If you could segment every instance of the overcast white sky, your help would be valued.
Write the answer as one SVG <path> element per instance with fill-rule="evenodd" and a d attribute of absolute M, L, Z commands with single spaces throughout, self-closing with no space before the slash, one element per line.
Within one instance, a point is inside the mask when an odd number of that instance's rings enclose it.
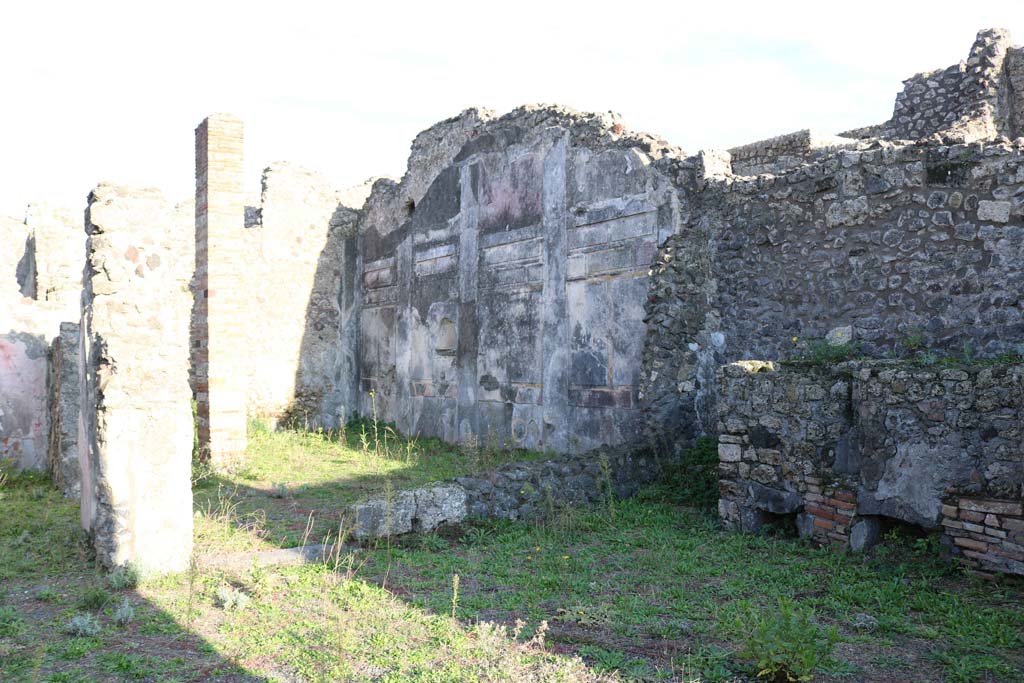
<path fill-rule="evenodd" d="M 84 208 L 87 192 L 101 180 L 161 187 L 172 200 L 187 198 L 193 191 L 193 129 L 208 112 L 234 112 L 246 121 L 247 185 L 257 193 L 261 169 L 275 160 L 291 160 L 324 173 L 338 188 L 353 185 L 372 175 L 402 175 L 411 138 L 419 131 L 472 105 L 507 110 L 524 103 L 561 103 L 583 110 L 620 112 L 630 128 L 656 133 L 691 152 L 710 147 L 727 147 L 808 127 L 835 132 L 888 119 L 903 77 L 963 60 L 979 27 L 1002 26 L 1024 43 L 1024 3 L 1020 0 L 963 2 L 704 2 L 620 0 L 614 3 L 517 0 L 510 2 L 423 0 L 412 2 L 189 1 L 143 2 L 25 0 L 4 3 L 0 16 L 0 213 L 21 217 L 30 201 L 49 200 Z"/>

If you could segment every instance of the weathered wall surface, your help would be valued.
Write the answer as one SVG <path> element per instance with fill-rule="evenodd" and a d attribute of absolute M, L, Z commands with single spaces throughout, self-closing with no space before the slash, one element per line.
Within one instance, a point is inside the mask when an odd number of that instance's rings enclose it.
<path fill-rule="evenodd" d="M 625 498 L 662 477 L 664 461 L 649 451 L 636 451 L 628 446 L 540 461 L 525 461 L 509 463 L 485 474 L 463 477 L 424 488 L 397 492 L 392 498 L 378 498 L 352 506 L 348 512 L 352 519 L 354 536 L 361 539 L 413 532 L 431 531 L 442 524 L 458 524 L 467 518 L 484 519 L 535 519 L 545 517 L 566 506 L 589 505 L 607 502 L 610 498 Z"/>
<path fill-rule="evenodd" d="M 241 276 L 249 310 L 245 356 L 248 362 L 248 414 L 277 417 L 287 414 L 299 420 L 317 421 L 321 411 L 327 412 L 328 395 L 333 391 L 339 359 L 340 294 L 343 268 L 355 255 L 346 256 L 346 243 L 351 250 L 355 244 L 346 241 L 354 236 L 357 212 L 340 204 L 347 199 L 332 189 L 320 175 L 292 164 L 278 163 L 264 170 L 259 220 L 245 230 L 243 239 L 248 255 L 246 267 Z"/>
<path fill-rule="evenodd" d="M 913 336 L 927 348 L 989 356 L 1017 351 L 1024 337 L 1024 322 L 1019 293 L 1024 283 L 1024 144 L 1002 140 L 987 128 L 988 141 L 949 145 L 930 138 L 909 144 L 876 139 L 830 145 L 803 132 L 734 149 L 736 164 L 729 153 L 704 152 L 680 173 L 679 192 L 687 197 L 687 225 L 661 247 L 653 269 L 642 390 L 653 433 L 713 433 L 716 413 L 715 368 L 721 363 L 743 358 L 780 359 L 792 357 L 834 328 L 850 328 L 861 351 L 877 357 L 902 352 L 902 341 Z M 966 84 L 1002 92 L 1009 78 L 1001 60 L 1009 45 L 1005 35 L 982 32 L 968 62 L 958 68 Z M 941 124 L 949 131 L 965 116 L 982 116 L 969 107 Z"/>
<path fill-rule="evenodd" d="M 1016 350 L 1024 337 L 1024 322 L 1019 293 L 1024 283 L 1024 147 L 1017 144 L 958 146 L 873 144 L 861 150 L 847 151 L 775 176 L 739 177 L 726 174 L 711 177 L 702 191 L 691 194 L 691 226 L 663 246 L 655 266 L 649 314 L 653 322 L 647 345 L 647 398 L 653 404 L 681 395 L 691 415 L 674 420 L 685 428 L 713 432 L 713 368 L 720 362 L 743 358 L 780 359 L 793 356 L 810 339 L 823 338 L 832 328 L 850 326 L 862 351 L 879 356 L 902 351 L 901 340 L 917 335 L 925 346 L 960 353 L 967 344 L 974 353 L 988 356 Z M 663 372 L 673 374 L 672 381 L 654 387 Z"/>
<path fill-rule="evenodd" d="M 59 207 L 37 203 L 29 206 L 25 222 L 0 217 L 0 459 L 10 459 L 21 469 L 46 469 L 50 435 L 50 417 L 48 413 L 48 383 L 49 343 L 58 333 L 61 321 L 78 319 L 84 244 L 81 215 L 76 221 L 73 212 Z"/>
<path fill-rule="evenodd" d="M 33 262 L 32 271 L 34 275 L 33 298 L 39 301 L 45 301 L 65 311 L 65 320 L 76 320 L 78 315 L 82 285 L 82 273 L 85 254 L 85 240 L 82 211 L 45 203 L 33 203 L 28 206 L 26 213 L 26 226 L 30 231 L 33 243 Z"/>
<path fill-rule="evenodd" d="M 1016 62 L 1020 57 L 1020 49 L 1012 47 L 1009 31 L 1001 29 L 988 29 L 980 32 L 966 60 L 946 68 L 918 74 L 904 81 L 904 88 L 897 96 L 893 116 L 887 123 L 843 133 L 852 137 L 877 137 L 912 140 L 935 136 L 947 143 L 967 143 L 979 140 L 989 140 L 1001 135 L 1012 139 L 1023 134 L 1017 112 L 1021 111 L 1021 91 L 1013 88 L 1011 76 L 1018 67 Z"/>
<path fill-rule="evenodd" d="M 729 149 L 732 172 L 738 175 L 757 175 L 767 173 L 778 173 L 827 156 L 838 150 L 856 147 L 857 140 L 807 129 Z"/>
<path fill-rule="evenodd" d="M 12 460 L 19 469 L 42 469 L 46 468 L 49 428 L 47 413 L 47 368 L 49 348 L 48 340 L 42 335 L 12 330 L 0 334 L 0 459 Z"/>
<path fill-rule="evenodd" d="M 1024 365 L 1006 365 L 935 368 L 900 361 L 855 361 L 828 368 L 808 366 L 778 368 L 769 363 L 751 362 L 726 365 L 720 371 L 720 514 L 726 522 L 753 531 L 766 521 L 765 513 L 797 515 L 801 533 L 821 541 L 847 543 L 859 550 L 878 536 L 880 519 L 895 519 L 932 529 L 958 528 L 956 507 L 972 510 L 963 499 L 998 508 L 1009 517 L 1019 516 L 1024 479 Z M 1024 548 L 1009 538 L 1000 521 L 992 518 L 989 533 L 983 528 L 966 531 L 987 535 L 986 548 L 977 547 L 978 539 L 949 537 L 954 551 L 971 550 L 974 565 L 1024 574 Z"/>
<path fill-rule="evenodd" d="M 49 443 L 49 467 L 54 484 L 70 497 L 79 498 L 81 494 L 81 466 L 79 460 L 79 444 L 81 421 L 81 389 L 79 378 L 82 372 L 79 356 L 80 346 L 79 323 L 63 322 L 60 326 L 60 334 L 53 340 L 50 350 L 50 360 L 48 377 Z"/>
<path fill-rule="evenodd" d="M 107 567 L 130 561 L 150 570 L 171 571 L 186 569 L 192 545 L 191 460 L 193 433 L 188 375 L 191 254 L 181 250 L 189 241 L 176 222 L 174 210 L 156 190 L 100 185 L 92 192 L 87 213 L 88 255 L 81 337 L 82 438 L 78 439 L 82 474 L 82 524 L 92 532 L 98 557 Z"/>
<path fill-rule="evenodd" d="M 359 410 L 395 422 L 404 433 L 435 435 L 453 441 L 491 438 L 517 446 L 568 452 L 636 440 L 639 430 L 637 390 L 648 267 L 659 243 L 678 228 L 678 199 L 669 180 L 651 166 L 654 159 L 677 152 L 650 138 L 625 134 L 616 120 L 554 108 L 525 108 L 489 122 L 485 113 L 470 111 L 417 137 L 407 174 L 400 184 L 378 181 L 368 202 L 359 237 Z"/>
<path fill-rule="evenodd" d="M 729 351 L 740 357 L 781 358 L 792 346 L 792 338 L 823 337 L 833 326 L 852 325 L 866 349 L 878 353 L 895 350 L 901 336 L 919 329 L 930 347 L 960 350 L 965 342 L 988 355 L 1008 351 L 1024 336 L 1024 324 L 1017 294 L 1024 282 L 1024 146 L 991 145 L 987 146 L 900 146 L 846 152 L 777 177 L 732 178 L 713 184 L 705 193 L 705 211 L 718 225 L 712 269 L 717 279 L 715 306 L 724 313 L 721 326 Z"/>
<path fill-rule="evenodd" d="M 33 293 L 30 288 L 34 286 L 35 276 L 30 272 L 34 261 L 34 245 L 31 238 L 31 230 L 24 221 L 0 215 L 0 244 L 4 245 L 0 252 L 0 296 L 12 297 L 16 295 L 32 297 Z"/>

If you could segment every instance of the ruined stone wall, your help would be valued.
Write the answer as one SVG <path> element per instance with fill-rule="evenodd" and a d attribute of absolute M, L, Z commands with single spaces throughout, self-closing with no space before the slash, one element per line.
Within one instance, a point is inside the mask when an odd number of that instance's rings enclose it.
<path fill-rule="evenodd" d="M 801 534 L 822 542 L 837 542 L 861 549 L 875 540 L 885 520 L 898 520 L 945 533 L 950 550 L 982 568 L 1024 574 L 1024 557 L 1018 521 L 1024 487 L 1024 365 L 933 367 L 898 361 L 854 361 L 830 367 L 808 365 L 781 367 L 759 361 L 726 365 L 719 370 L 720 514 L 727 523 L 754 531 L 774 515 L 796 514 Z"/>
<path fill-rule="evenodd" d="M 1013 49 L 1009 33 L 1001 28 L 980 31 L 966 60 L 946 68 L 918 74 L 904 81 L 904 88 L 897 97 L 892 118 L 886 123 L 843 133 L 851 137 L 879 137 L 891 139 L 916 140 L 936 135 L 948 144 L 987 140 L 1000 136 L 1014 138 L 1024 134 L 1016 113 L 1021 110 L 1020 90 L 1014 88 L 1010 77 L 1020 56 L 1018 47 Z"/>
<path fill-rule="evenodd" d="M 33 203 L 28 206 L 26 214 L 26 226 L 31 232 L 33 244 L 33 298 L 39 301 L 45 301 L 64 310 L 68 321 L 77 319 L 82 286 L 82 273 L 85 254 L 85 240 L 82 211 L 45 203 Z"/>
<path fill-rule="evenodd" d="M 0 215 L 0 243 L 3 247 L 0 251 L 0 297 L 11 298 L 18 296 L 34 296 L 30 288 L 34 286 L 35 276 L 29 271 L 34 265 L 34 245 L 31 235 L 31 230 L 24 221 Z"/>
<path fill-rule="evenodd" d="M 1024 338 L 1024 322 L 1019 293 L 1024 285 L 1024 146 L 1019 144 L 897 145 L 875 142 L 775 175 L 736 177 L 719 167 L 689 194 L 690 226 L 666 243 L 655 261 L 648 315 L 652 322 L 645 352 L 645 399 L 653 406 L 666 405 L 678 414 L 670 422 L 694 433 L 714 431 L 714 368 L 720 363 L 743 358 L 780 359 L 796 357 L 832 329 L 848 327 L 860 351 L 877 357 L 902 352 L 904 340 L 915 336 L 921 345 L 949 352 L 988 356 L 1017 351 Z"/>
<path fill-rule="evenodd" d="M 467 518 L 525 520 L 547 517 L 567 506 L 591 505 L 605 503 L 612 499 L 628 497 L 664 476 L 664 460 L 649 450 L 640 451 L 628 446 L 544 460 L 511 462 L 487 473 L 463 477 L 418 489 L 399 491 L 392 496 L 376 498 L 351 506 L 343 515 L 352 522 L 354 538 L 365 539 L 412 532 L 428 532 L 443 524 L 459 524 Z"/>
<path fill-rule="evenodd" d="M 855 147 L 858 140 L 810 130 L 802 130 L 796 132 L 741 146 L 729 150 L 732 166 L 732 172 L 738 175 L 756 175 L 766 173 L 779 173 L 805 163 L 814 161 L 840 149 Z"/>
<path fill-rule="evenodd" d="M 62 321 L 76 320 L 78 316 L 84 246 L 81 215 L 75 220 L 74 212 L 55 206 L 37 203 L 30 205 L 24 222 L 0 217 L 0 459 L 10 459 L 21 469 L 46 469 L 48 462 L 47 454 L 51 435 L 48 405 L 48 371 L 50 341 L 57 335 Z"/>
<path fill-rule="evenodd" d="M 339 359 L 340 287 L 346 260 L 346 241 L 355 234 L 356 211 L 341 205 L 342 197 L 318 174 L 290 164 L 280 163 L 265 169 L 258 220 L 247 226 L 243 239 L 247 254 L 246 267 L 241 276 L 248 311 L 243 322 L 247 331 L 244 356 L 247 362 L 247 413 L 277 418 L 286 415 L 302 421 L 318 422 L 321 411 L 327 412 L 328 396 L 333 390 Z"/>
<path fill-rule="evenodd" d="M 49 468 L 54 484 L 67 496 L 78 499 L 81 494 L 81 466 L 79 460 L 79 434 L 81 418 L 81 388 L 79 379 L 82 369 L 79 360 L 80 344 L 79 323 L 61 322 L 60 333 L 53 341 L 50 349 L 47 388 L 49 419 Z"/>
<path fill-rule="evenodd" d="M 712 266 L 717 282 L 714 304 L 722 314 L 721 329 L 732 357 L 781 358 L 793 349 L 793 338 L 821 338 L 835 326 L 851 325 L 866 350 L 877 354 L 897 350 L 900 337 L 919 330 L 928 346 L 959 351 L 967 342 L 979 353 L 994 354 L 1012 350 L 1024 336 L 1024 326 L 1018 293 L 1024 282 L 1024 145 L 926 146 L 911 145 L 848 151 L 775 177 L 729 178 L 713 183 L 705 193 L 703 207 L 718 225 Z"/>
<path fill-rule="evenodd" d="M 0 459 L 12 461 L 19 469 L 41 470 L 46 468 L 49 433 L 49 424 L 47 412 L 47 375 L 49 344 L 47 337 L 42 334 L 23 331 L 10 327 L 0 333 Z"/>
<path fill-rule="evenodd" d="M 78 449 L 82 473 L 82 522 L 92 535 L 99 560 L 108 567 L 131 561 L 148 570 L 171 571 L 186 569 L 192 545 L 191 460 L 193 433 L 190 390 L 188 384 L 189 322 L 192 300 L 189 284 L 193 265 L 188 232 L 182 232 L 181 218 L 157 190 L 100 185 L 91 194 L 87 213 L 88 251 L 80 345 L 81 430 Z"/>
<path fill-rule="evenodd" d="M 637 393 L 649 265 L 659 243 L 679 227 L 678 198 L 669 180 L 651 165 L 657 158 L 682 155 L 650 137 L 627 135 L 615 119 L 544 107 L 519 109 L 498 120 L 476 110 L 442 123 L 417 137 L 407 174 L 399 184 L 382 180 L 374 186 L 359 233 L 358 294 L 359 411 L 393 421 L 404 433 L 438 436 L 452 441 L 492 439 L 517 446 L 568 452 L 638 440 L 640 426 Z"/>

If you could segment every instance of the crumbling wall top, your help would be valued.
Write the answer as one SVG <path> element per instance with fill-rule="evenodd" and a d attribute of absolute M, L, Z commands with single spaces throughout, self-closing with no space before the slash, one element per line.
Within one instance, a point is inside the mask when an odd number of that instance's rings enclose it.
<path fill-rule="evenodd" d="M 387 178 L 377 180 L 366 203 L 367 217 L 365 224 L 376 226 L 383 234 L 401 225 L 422 198 L 438 174 L 461 154 L 470 154 L 471 150 L 464 149 L 470 141 L 500 138 L 506 144 L 523 143 L 544 130 L 558 128 L 565 131 L 573 144 L 585 147 L 636 148 L 652 160 L 686 158 L 685 152 L 656 136 L 627 130 L 618 114 L 580 112 L 566 106 L 537 104 L 521 106 L 501 116 L 490 110 L 472 108 L 434 125 L 417 135 L 412 145 L 406 172 L 399 183 Z"/>
<path fill-rule="evenodd" d="M 1010 80 L 1005 69 L 1006 58 L 1012 47 L 1010 33 L 1004 29 L 992 28 L 979 31 L 967 59 L 949 67 L 920 73 L 905 80 L 903 90 L 897 95 L 892 118 L 884 124 L 848 131 L 842 135 L 853 137 L 881 137 L 891 139 L 916 140 L 932 136 L 949 144 L 995 139 L 1000 136 L 1015 137 L 1022 132 L 1014 127 L 1014 112 L 1019 106 L 1010 90 Z"/>

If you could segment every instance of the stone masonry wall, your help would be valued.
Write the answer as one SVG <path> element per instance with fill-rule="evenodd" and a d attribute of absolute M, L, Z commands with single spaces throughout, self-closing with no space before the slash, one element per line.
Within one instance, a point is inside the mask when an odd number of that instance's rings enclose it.
<path fill-rule="evenodd" d="M 856 140 L 811 130 L 802 130 L 797 132 L 729 149 L 732 166 L 732 171 L 738 175 L 756 175 L 764 173 L 778 173 L 824 156 L 837 150 L 856 146 Z"/>
<path fill-rule="evenodd" d="M 26 213 L 26 227 L 31 231 L 33 246 L 34 299 L 48 302 L 66 312 L 64 320 L 71 321 L 77 319 L 82 286 L 82 270 L 85 254 L 85 238 L 83 227 L 82 211 L 45 203 L 33 203 L 28 206 Z"/>
<path fill-rule="evenodd" d="M 396 492 L 390 499 L 378 498 L 353 506 L 350 510 L 354 537 L 361 539 L 413 532 L 431 531 L 441 525 L 459 523 L 468 518 L 535 519 L 547 516 L 565 506 L 593 505 L 605 502 L 610 498 L 625 498 L 663 476 L 663 462 L 651 450 L 640 451 L 627 446 L 545 460 L 508 463 L 486 474 L 462 477 L 419 489 Z"/>
<path fill-rule="evenodd" d="M 960 350 L 968 342 L 979 353 L 994 354 L 1012 350 L 1024 336 L 1024 323 L 1017 293 L 1024 284 L 1024 145 L 877 146 L 857 151 L 846 151 L 779 176 L 725 179 L 708 186 L 703 207 L 717 224 L 712 268 L 717 280 L 715 307 L 723 313 L 721 329 L 733 357 L 783 358 L 793 346 L 792 338 L 822 338 L 833 327 L 850 325 L 866 350 L 878 353 L 897 350 L 901 338 L 917 331 L 931 347 Z"/>
<path fill-rule="evenodd" d="M 346 244 L 355 234 L 356 211 L 341 205 L 342 197 L 317 174 L 291 164 L 277 163 L 264 170 L 259 220 L 243 231 L 246 267 L 240 276 L 246 297 L 244 358 L 247 362 L 247 413 L 277 418 L 287 413 L 301 421 L 318 422 L 333 389 L 341 346 L 338 341 L 342 272 L 347 263 Z"/>
<path fill-rule="evenodd" d="M 29 206 L 24 221 L 0 218 L 0 459 L 11 459 L 20 469 L 46 469 L 48 461 L 47 453 L 52 435 L 48 407 L 49 342 L 58 334 L 60 322 L 78 320 L 84 250 L 81 214 L 76 220 L 72 211 L 51 205 L 36 203 Z"/>
<path fill-rule="evenodd" d="M 653 138 L 629 134 L 611 116 L 582 115 L 563 108 L 521 108 L 498 120 L 474 109 L 417 137 L 406 177 L 398 184 L 381 180 L 375 185 L 360 228 L 358 258 L 359 411 L 395 422 L 404 433 L 438 436 L 452 441 L 496 439 L 514 446 L 572 452 L 638 440 L 640 425 L 637 393 L 649 265 L 659 243 L 678 229 L 678 200 L 670 182 L 652 166 L 657 158 L 681 155 Z"/>
<path fill-rule="evenodd" d="M 34 285 L 34 275 L 29 276 L 27 272 L 33 259 L 33 246 L 30 228 L 21 220 L 0 215 L 0 244 L 4 245 L 0 253 L 0 298 L 11 298 L 18 296 L 32 296 L 32 292 L 26 288 L 26 284 Z"/>
<path fill-rule="evenodd" d="M 137 190 L 102 184 L 91 193 L 87 214 L 88 256 L 81 335 L 81 411 L 83 426 L 78 448 L 82 472 L 82 522 L 92 534 L 98 558 L 107 567 L 132 561 L 145 569 L 176 572 L 187 567 L 192 545 L 191 460 L 193 433 L 188 372 L 191 256 L 180 252 L 184 240 L 173 209 L 156 190 Z"/>
<path fill-rule="evenodd" d="M 948 143 L 961 143 L 995 138 L 1000 135 L 1013 138 L 1023 134 L 1015 119 L 1015 111 L 1019 106 L 1018 94 L 1012 91 L 1006 71 L 1008 54 L 1014 52 L 1008 32 L 999 28 L 980 31 L 966 61 L 946 68 L 918 74 L 904 81 L 904 88 L 897 97 L 892 118 L 884 124 L 846 133 L 853 137 L 873 136 L 893 139 L 916 140 L 934 135 Z"/>
<path fill-rule="evenodd" d="M 718 364 L 742 358 L 787 359 L 805 351 L 810 343 L 837 328 L 848 328 L 862 352 L 877 356 L 901 353 L 908 338 L 934 349 L 987 356 L 1016 351 L 1024 339 L 1024 320 L 1019 293 L 1024 285 L 1024 141 L 996 141 L 967 144 L 902 143 L 874 140 L 821 156 L 811 155 L 795 167 L 755 176 L 736 176 L 728 153 L 702 152 L 676 180 L 687 224 L 661 246 L 655 258 L 647 309 L 648 329 L 641 386 L 651 429 L 692 435 L 714 432 L 716 389 L 713 375 Z"/>
<path fill-rule="evenodd" d="M 965 497 L 952 497 L 947 505 L 943 505 L 942 525 L 945 533 L 952 541 L 961 561 L 968 567 L 978 570 L 993 570 L 1007 573 L 1024 574 L 1024 506 L 1018 501 L 994 500 Z"/>
<path fill-rule="evenodd" d="M 65 322 L 60 324 L 60 333 L 51 344 L 48 386 L 50 432 L 49 437 L 49 468 L 54 483 L 67 496 L 78 499 L 81 494 L 81 466 L 79 460 L 79 445 L 81 422 L 81 389 L 79 378 L 82 370 L 79 358 L 80 344 L 78 323 Z"/>
<path fill-rule="evenodd" d="M 853 361 L 832 367 L 805 366 L 785 367 L 754 361 L 727 365 L 720 369 L 720 514 L 727 523 L 754 531 L 774 515 L 796 515 L 801 534 L 822 542 L 839 542 L 860 550 L 875 541 L 884 520 L 897 520 L 944 533 L 950 550 L 977 568 L 1024 573 L 1017 521 L 1024 493 L 1024 365 L 933 367 L 897 361 Z"/>

